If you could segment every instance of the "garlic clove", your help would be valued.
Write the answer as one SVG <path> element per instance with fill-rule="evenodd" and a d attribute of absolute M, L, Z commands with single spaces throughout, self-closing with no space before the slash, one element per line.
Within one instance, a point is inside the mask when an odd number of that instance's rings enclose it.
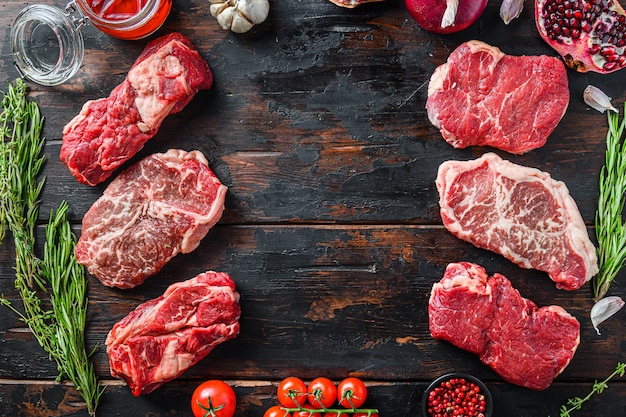
<path fill-rule="evenodd" d="M 594 109 L 602 113 L 604 113 L 607 109 L 618 113 L 618 111 L 611 103 L 611 97 L 607 96 L 603 91 L 596 87 L 589 84 L 585 89 L 583 93 L 583 99 L 585 103 Z"/>
<path fill-rule="evenodd" d="M 620 297 L 616 296 L 611 296 L 609 297 L 605 297 L 595 303 L 591 310 L 591 313 L 590 313 L 592 324 L 598 335 L 601 334 L 598 328 L 598 325 L 609 318 L 620 310 L 624 305 L 624 301 Z"/>
<path fill-rule="evenodd" d="M 507 26 L 511 21 L 519 16 L 523 10 L 524 0 L 503 0 L 500 9 L 500 16 Z"/>

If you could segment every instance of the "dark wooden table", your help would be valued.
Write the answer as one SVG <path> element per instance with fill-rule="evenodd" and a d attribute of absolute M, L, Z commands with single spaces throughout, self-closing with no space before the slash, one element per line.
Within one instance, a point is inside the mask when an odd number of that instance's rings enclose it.
<path fill-rule="evenodd" d="M 460 42 L 476 38 L 497 46 L 508 54 L 556 54 L 538 37 L 529 0 L 521 17 L 506 27 L 498 16 L 500 1 L 491 1 L 480 22 L 460 34 L 439 36 L 422 31 L 409 16 L 401 0 L 391 0 L 344 10 L 326 0 L 272 0 L 269 20 L 246 34 L 238 35 L 222 30 L 210 14 L 208 0 L 174 0 L 172 13 L 158 34 L 180 31 L 192 40 L 216 75 L 212 90 L 200 93 L 184 111 L 167 119 L 159 132 L 134 159 L 173 147 L 202 150 L 219 178 L 229 187 L 223 218 L 194 253 L 178 257 L 139 288 L 124 291 L 106 288 L 89 276 L 88 345 L 97 348 L 93 359 L 106 391 L 99 408 L 98 416 L 190 416 L 189 399 L 194 387 L 205 379 L 224 379 L 232 384 L 238 396 L 238 416 L 259 416 L 276 401 L 274 388 L 281 379 L 292 374 L 307 380 L 323 375 L 337 381 L 351 374 L 365 380 L 371 389 L 368 404 L 379 409 L 381 416 L 420 416 L 421 394 L 430 380 L 449 371 L 469 372 L 485 380 L 494 395 L 495 416 L 556 416 L 569 397 L 587 395 L 595 379 L 605 379 L 626 356 L 623 310 L 602 325 L 602 336 L 595 334 L 589 319 L 592 300 L 590 285 L 573 292 L 558 290 L 544 273 L 520 269 L 503 258 L 456 239 L 441 224 L 435 180 L 437 168 L 443 160 L 478 158 L 487 148 L 457 150 L 448 145 L 427 119 L 425 105 L 430 74 Z M 538 392 L 507 384 L 474 356 L 429 336 L 427 306 L 431 285 L 440 279 L 448 262 L 471 261 L 509 277 L 520 293 L 540 305 L 559 304 L 581 321 L 581 342 L 573 361 L 547 390 Z M 236 339 L 223 344 L 181 377 L 149 395 L 135 398 L 124 384 L 110 377 L 104 341 L 112 325 L 143 301 L 159 296 L 169 284 L 209 269 L 230 272 L 241 294 L 241 332 Z M 39 104 L 46 119 L 46 183 L 41 202 L 42 223 L 63 198 L 69 201 L 72 221 L 79 234 L 81 218 L 107 185 L 89 187 L 77 183 L 58 159 L 62 129 L 87 100 L 105 96 L 121 81 L 147 41 L 119 41 L 89 26 L 83 29 L 87 52 L 77 77 L 59 87 L 42 87 L 32 83 L 30 97 Z M 589 83 L 604 89 L 620 107 L 626 98 L 626 71 L 606 75 L 569 73 L 571 97 L 568 111 L 544 147 L 519 157 L 497 152 L 516 163 L 543 169 L 568 185 L 594 238 L 593 221 L 597 202 L 599 170 L 604 163 L 606 117 L 583 104 L 582 91 Z M 0 416 L 88 416 L 83 403 L 71 384 L 55 382 L 56 368 L 23 324 L 8 308 L 0 308 Z M 626 416 L 626 381 L 617 380 L 573 416 Z M 11 20 L 28 2 L 8 0 L 0 3 L 0 80 L 14 80 L 19 75 L 13 66 L 9 42 Z M 9 238 L 0 247 L 0 289 L 7 298 L 18 301 L 13 285 L 14 248 Z M 626 296 L 622 275 L 609 294 Z M 64 1 L 37 1 L 63 7 Z"/>

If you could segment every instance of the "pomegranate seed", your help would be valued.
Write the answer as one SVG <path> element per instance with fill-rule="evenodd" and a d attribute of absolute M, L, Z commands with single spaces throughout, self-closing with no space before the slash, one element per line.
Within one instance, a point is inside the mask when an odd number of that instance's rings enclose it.
<path fill-rule="evenodd" d="M 615 54 L 615 48 L 611 46 L 609 46 L 602 48 L 602 50 L 600 52 L 601 55 L 605 57 L 607 57 Z"/>
<path fill-rule="evenodd" d="M 606 71 L 611 71 L 617 68 L 618 64 L 615 62 L 608 62 L 603 65 L 603 69 Z"/>
<path fill-rule="evenodd" d="M 589 33 L 591 30 L 591 26 L 586 20 L 581 23 L 581 30 L 587 33 Z"/>

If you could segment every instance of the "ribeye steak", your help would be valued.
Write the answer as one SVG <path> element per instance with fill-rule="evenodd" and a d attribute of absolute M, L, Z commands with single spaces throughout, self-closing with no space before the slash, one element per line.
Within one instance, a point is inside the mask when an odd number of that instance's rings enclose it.
<path fill-rule="evenodd" d="M 159 271 L 168 261 L 179 253 L 188 253 L 196 249 L 211 227 L 221 218 L 227 189 L 212 172 L 205 157 L 198 151 L 185 151 L 172 149 L 165 153 L 151 155 L 133 164 L 110 183 L 104 192 L 83 217 L 82 232 L 75 248 L 77 260 L 82 264 L 105 285 L 113 287 L 130 288 L 141 284 L 145 279 Z"/>
<path fill-rule="evenodd" d="M 109 359 L 111 376 L 125 380 L 134 396 L 150 393 L 165 383 L 174 379 L 209 354 L 218 344 L 234 338 L 238 335 L 240 314 L 239 295 L 236 291 L 234 282 L 227 273 L 208 271 L 188 280 L 171 285 L 162 296 L 143 303 L 113 326 L 106 339 L 106 346 Z"/>
<path fill-rule="evenodd" d="M 104 181 L 121 165 L 137 153 L 157 132 L 166 116 L 178 112 L 184 108 L 199 90 L 211 88 L 213 77 L 209 67 L 189 40 L 179 33 L 175 32 L 150 42 L 128 72 L 126 79 L 111 92 L 109 97 L 86 102 L 79 113 L 64 128 L 60 158 L 79 182 L 94 185 Z"/>
<path fill-rule="evenodd" d="M 566 111 L 569 101 L 568 79 L 565 67 L 558 58 L 546 56 L 516 56 L 506 55 L 497 48 L 482 42 L 473 40 L 462 44 L 451 53 L 447 62 L 436 68 L 428 85 L 427 113 L 431 123 L 439 129 L 444 139 L 457 149 L 475 145 L 495 147 L 517 155 L 543 146 Z"/>
<path fill-rule="evenodd" d="M 502 159 L 494 153 L 487 153 L 480 158 L 468 161 L 446 161 L 439 166 L 436 184 L 440 198 L 440 212 L 445 227 L 456 236 L 477 246 L 500 254 L 522 267 L 547 272 L 558 288 L 570 290 L 578 289 L 598 272 L 596 250 L 590 239 L 584 222 L 576 204 L 564 183 L 551 178 L 549 174 L 536 169 L 518 165 Z"/>
<path fill-rule="evenodd" d="M 546 389 L 571 361 L 580 342 L 580 323 L 560 306 L 553 305 L 539 308 L 531 301 L 522 297 L 505 276 L 495 273 L 490 278 L 481 266 L 465 262 L 449 264 L 441 281 L 433 285 L 428 307 L 430 332 L 434 338 L 447 341 L 458 347 L 478 355 L 483 363 L 489 366 L 505 380 L 514 384 L 537 390 Z"/>

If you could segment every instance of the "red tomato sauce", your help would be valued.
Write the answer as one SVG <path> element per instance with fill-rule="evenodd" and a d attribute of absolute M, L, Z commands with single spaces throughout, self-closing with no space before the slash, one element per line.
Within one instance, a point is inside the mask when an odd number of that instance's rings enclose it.
<path fill-rule="evenodd" d="M 111 20 L 125 20 L 130 18 L 139 13 L 148 0 L 86 0 L 87 4 L 95 14 L 104 19 Z"/>
<path fill-rule="evenodd" d="M 148 5 L 152 11 L 148 19 L 142 19 L 142 24 L 138 25 L 134 23 L 127 29 L 117 25 L 118 22 L 124 22 L 142 13 L 146 14 L 149 11 L 142 11 L 150 0 L 81 0 L 87 8 L 88 7 L 93 15 L 92 23 L 101 30 L 109 35 L 123 39 L 139 39 L 149 35 L 159 28 L 164 23 L 170 11 L 172 0 L 161 0 L 157 6 L 152 5 Z"/>

